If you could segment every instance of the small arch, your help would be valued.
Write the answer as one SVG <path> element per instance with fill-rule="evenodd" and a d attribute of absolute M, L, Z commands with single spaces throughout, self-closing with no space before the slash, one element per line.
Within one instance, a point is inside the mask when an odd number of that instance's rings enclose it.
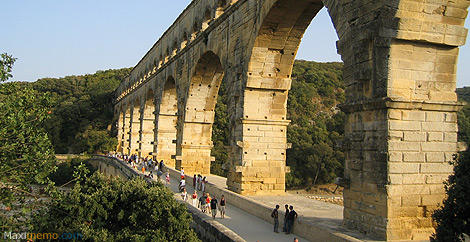
<path fill-rule="evenodd" d="M 223 14 L 227 6 L 227 1 L 225 0 L 219 0 L 217 4 L 216 14 L 216 18 Z"/>
<path fill-rule="evenodd" d="M 164 63 L 168 62 L 168 61 L 170 57 L 170 53 L 169 48 L 167 48 L 165 56 Z"/>
<path fill-rule="evenodd" d="M 210 22 L 212 19 L 212 15 L 210 10 L 209 7 L 207 7 L 204 13 L 204 17 L 202 25 L 202 30 L 204 30 L 208 27 Z"/>
<path fill-rule="evenodd" d="M 157 69 L 158 63 L 156 58 L 154 58 L 153 64 L 152 73 L 155 73 Z"/>
<path fill-rule="evenodd" d="M 188 41 L 188 37 L 186 31 L 185 31 L 182 36 L 182 41 L 180 45 L 180 49 L 182 49 L 186 47 Z"/>
<path fill-rule="evenodd" d="M 176 39 L 173 43 L 171 56 L 175 56 L 178 50 L 178 47 Z"/>
<path fill-rule="evenodd" d="M 157 68 L 158 69 L 163 65 L 163 61 L 162 54 L 160 54 L 158 63 Z"/>
<path fill-rule="evenodd" d="M 196 20 L 193 25 L 191 37 L 191 40 L 195 39 L 199 31 L 199 28 L 198 21 Z"/>

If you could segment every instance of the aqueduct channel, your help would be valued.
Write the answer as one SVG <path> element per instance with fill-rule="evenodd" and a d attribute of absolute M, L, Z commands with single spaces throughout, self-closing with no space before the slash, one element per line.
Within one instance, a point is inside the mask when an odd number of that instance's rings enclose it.
<path fill-rule="evenodd" d="M 154 157 L 177 169 L 184 168 L 187 174 L 210 172 L 212 140 L 211 135 L 218 90 L 223 81 L 227 87 L 230 125 L 229 168 L 227 183 L 230 190 L 246 195 L 285 194 L 286 129 L 289 122 L 286 117 L 287 96 L 290 88 L 292 67 L 303 33 L 320 9 L 327 8 L 339 38 L 337 49 L 343 60 L 347 101 L 342 106 L 346 119 L 344 149 L 346 156 L 344 178 L 348 183 L 344 193 L 344 226 L 387 240 L 425 240 L 433 230 L 430 214 L 444 198 L 443 180 L 453 171 L 448 162 L 457 151 L 457 112 L 460 106 L 455 93 L 456 83 L 456 65 L 460 46 L 465 44 L 468 29 L 463 28 L 470 0 L 207 0 L 193 0 L 169 28 L 140 61 L 116 91 L 115 113 L 118 118 L 118 152 Z"/>

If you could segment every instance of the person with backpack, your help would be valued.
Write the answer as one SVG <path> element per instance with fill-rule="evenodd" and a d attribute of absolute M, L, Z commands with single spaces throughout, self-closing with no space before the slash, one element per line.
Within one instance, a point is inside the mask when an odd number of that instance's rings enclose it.
<path fill-rule="evenodd" d="M 274 231 L 275 233 L 279 233 L 278 229 L 279 225 L 278 214 L 278 210 L 280 206 L 278 205 L 276 205 L 275 209 L 272 211 L 271 216 L 274 220 Z"/>

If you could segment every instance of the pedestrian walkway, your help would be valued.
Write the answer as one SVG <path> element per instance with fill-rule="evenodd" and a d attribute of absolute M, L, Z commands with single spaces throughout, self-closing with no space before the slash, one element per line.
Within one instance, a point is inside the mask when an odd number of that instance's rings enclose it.
<path fill-rule="evenodd" d="M 221 224 L 222 224 L 234 232 L 247 241 L 260 242 L 270 242 L 283 241 L 290 242 L 297 238 L 301 241 L 311 241 L 294 234 L 274 233 L 273 230 L 273 224 L 267 222 L 240 209 L 231 205 L 230 200 L 227 200 L 226 213 L 224 220 L 220 218 L 220 212 L 218 212 L 215 220 Z M 179 177 L 172 176 L 169 185 L 165 184 L 164 176 L 162 176 L 162 182 L 174 192 L 180 194 L 178 190 L 178 186 L 180 179 Z M 187 183 L 186 188 L 189 199 L 194 191 L 193 186 Z M 216 181 L 219 183 L 222 182 L 217 176 L 208 176 L 208 180 L 212 183 Z M 136 172 L 142 174 L 140 167 L 137 167 Z M 202 197 L 202 192 L 198 190 L 198 200 L 201 195 Z M 212 218 L 210 214 L 206 213 L 207 218 Z M 154 174 L 153 180 L 157 180 L 156 174 Z M 278 230 L 282 231 L 282 224 Z M 187 176 L 187 179 L 192 179 L 192 177 Z M 146 170 L 145 175 L 150 174 Z M 284 218 L 280 218 L 280 224 L 283 219 Z M 187 202 L 191 203 L 190 198 Z M 216 198 L 220 201 L 220 197 Z M 169 174 L 175 174 L 174 172 Z"/>

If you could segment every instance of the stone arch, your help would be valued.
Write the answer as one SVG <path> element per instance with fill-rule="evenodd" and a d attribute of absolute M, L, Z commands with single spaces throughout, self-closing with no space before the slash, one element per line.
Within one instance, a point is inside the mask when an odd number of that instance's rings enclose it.
<path fill-rule="evenodd" d="M 140 99 L 137 97 L 132 104 L 131 109 L 130 121 L 129 132 L 129 155 L 135 154 L 139 154 L 140 150 L 139 151 L 140 133 L 140 107 L 141 109 Z"/>
<path fill-rule="evenodd" d="M 181 49 L 185 48 L 188 43 L 188 36 L 186 31 L 184 31 L 182 36 L 182 40 L 180 45 L 180 49 Z"/>
<path fill-rule="evenodd" d="M 192 76 L 189 88 L 184 115 L 183 127 L 181 131 L 182 138 L 178 147 L 180 156 L 180 160 L 176 160 L 176 169 L 184 168 L 189 173 L 193 173 L 210 174 L 211 150 L 213 145 L 211 140 L 212 136 L 212 125 L 214 121 L 214 112 L 217 99 L 218 91 L 224 75 L 224 71 L 219 58 L 215 53 L 210 51 L 203 54 L 197 63 Z"/>
<path fill-rule="evenodd" d="M 158 118 L 157 151 L 157 161 L 163 160 L 166 165 L 173 168 L 175 167 L 176 145 L 177 134 L 177 130 L 178 106 L 178 99 L 175 79 L 171 75 L 165 83 L 162 91 L 161 100 Z"/>
<path fill-rule="evenodd" d="M 247 79 L 242 101 L 243 111 L 241 121 L 235 129 L 243 131 L 235 133 L 234 141 L 238 143 L 229 168 L 227 184 L 231 190 L 244 194 L 251 195 L 284 194 L 285 188 L 285 174 L 287 170 L 285 163 L 287 143 L 287 126 L 289 122 L 287 118 L 287 98 L 291 83 L 291 73 L 296 53 L 303 34 L 312 19 L 323 6 L 321 1 L 304 0 L 293 3 L 287 0 L 271 1 L 272 6 L 261 18 L 261 24 L 251 49 L 251 55 L 247 69 Z M 253 174 L 256 174 L 257 179 L 253 179 Z"/>
<path fill-rule="evenodd" d="M 117 120 L 117 133 L 118 144 L 116 150 L 118 152 L 122 154 L 125 154 L 127 150 L 127 139 L 128 125 L 129 119 L 126 115 L 127 111 L 126 107 L 119 107 L 116 111 L 117 114 L 114 115 L 118 117 Z"/>
<path fill-rule="evenodd" d="M 204 31 L 209 25 L 209 24 L 212 19 L 212 13 L 209 7 L 206 7 L 205 11 L 204 12 L 204 16 L 202 24 L 202 31 Z"/>
<path fill-rule="evenodd" d="M 216 18 L 223 14 L 223 11 L 224 13 L 226 6 L 227 8 L 227 0 L 218 0 L 216 8 L 216 12 L 215 16 Z"/>
<path fill-rule="evenodd" d="M 175 56 L 178 50 L 178 46 L 176 38 L 173 43 L 171 56 L 173 56 L 171 57 Z"/>
<path fill-rule="evenodd" d="M 198 33 L 199 33 L 200 30 L 199 27 L 198 21 L 197 18 L 194 22 L 193 27 L 192 25 L 192 29 L 191 40 L 194 40 L 196 38 Z"/>
<path fill-rule="evenodd" d="M 159 56 L 158 62 L 157 69 L 161 68 L 161 67 L 163 64 L 163 58 L 161 53 Z"/>
<path fill-rule="evenodd" d="M 154 149 L 155 125 L 155 111 L 156 109 L 155 104 L 155 100 L 154 91 L 150 87 L 146 94 L 145 102 L 143 108 L 141 127 L 140 132 L 141 136 L 140 143 L 140 156 L 145 157 L 152 158 L 154 154 L 153 155 Z"/>
<path fill-rule="evenodd" d="M 170 48 L 168 47 L 167 46 L 165 54 L 164 63 L 167 63 L 170 58 L 171 58 L 170 53 Z"/>
<path fill-rule="evenodd" d="M 152 73 L 155 73 L 158 68 L 158 63 L 157 58 L 154 58 L 153 63 Z"/>

